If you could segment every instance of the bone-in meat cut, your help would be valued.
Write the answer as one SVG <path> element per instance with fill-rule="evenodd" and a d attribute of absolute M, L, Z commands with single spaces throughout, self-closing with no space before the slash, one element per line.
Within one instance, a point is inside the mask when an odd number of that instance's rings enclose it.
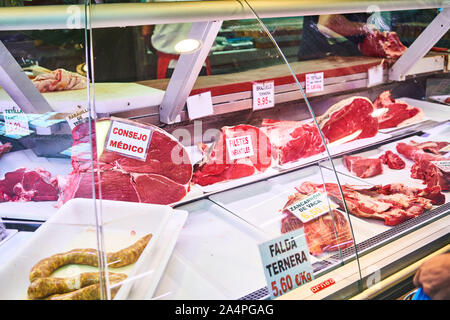
<path fill-rule="evenodd" d="M 93 156 L 94 162 L 92 166 L 89 156 L 72 155 L 72 172 L 60 182 L 62 191 L 58 202 L 62 204 L 73 198 L 93 198 L 92 183 L 94 181 L 96 198 L 111 200 L 149 203 L 156 204 L 172 204 L 182 199 L 189 190 L 193 167 L 188 154 L 184 147 L 175 138 L 156 126 L 139 124 L 129 120 L 120 119 L 120 121 L 151 129 L 153 131 L 147 152 L 145 161 L 136 159 L 104 149 L 97 160 L 97 153 L 94 147 Z M 84 123 L 74 128 L 72 133 L 74 145 L 89 142 L 89 123 Z M 98 122 L 106 121 L 111 122 L 108 118 Z M 104 142 L 96 141 L 94 145 Z M 92 121 L 92 129 L 96 127 Z M 94 138 L 98 132 L 94 131 Z"/>
<path fill-rule="evenodd" d="M 439 185 L 442 191 L 450 191 L 450 173 L 443 170 L 433 163 L 435 161 L 442 161 L 449 160 L 442 155 L 446 152 L 439 151 L 443 148 L 450 144 L 449 142 L 441 141 L 428 141 L 420 143 L 411 140 L 409 143 L 401 142 L 397 144 L 396 149 L 400 154 L 415 162 L 411 168 L 411 177 L 417 179 L 423 180 L 423 183 L 427 185 L 428 189 Z"/>
<path fill-rule="evenodd" d="M 250 125 L 238 125 L 231 127 L 223 127 L 213 143 L 209 147 L 204 145 L 200 145 L 200 149 L 203 153 L 202 161 L 195 166 L 193 179 L 193 183 L 204 186 L 249 176 L 266 171 L 272 165 L 273 157 L 271 143 L 266 134 L 258 128 Z"/>
<path fill-rule="evenodd" d="M 389 91 L 384 91 L 377 97 L 373 104 L 376 109 L 382 109 L 385 111 L 377 117 L 379 124 L 379 129 L 383 129 L 397 127 L 415 123 L 419 121 L 424 118 L 424 114 L 423 110 L 417 107 L 412 106 L 405 102 L 397 99 L 393 99 Z"/>
<path fill-rule="evenodd" d="M 353 240 L 348 221 L 341 212 L 337 210 L 333 210 L 314 219 L 304 223 L 287 209 L 290 206 L 307 196 L 307 194 L 299 193 L 295 193 L 294 195 L 290 196 L 288 201 L 284 207 L 282 212 L 283 216 L 281 223 L 281 232 L 286 233 L 303 227 L 304 229 L 306 241 L 310 252 L 313 255 L 319 255 L 325 252 L 336 251 L 350 246 L 353 244 Z"/>
<path fill-rule="evenodd" d="M 382 163 L 387 165 L 390 169 L 399 170 L 405 168 L 406 164 L 404 160 L 398 155 L 389 150 L 382 155 L 378 158 L 382 161 Z"/>
<path fill-rule="evenodd" d="M 384 31 L 382 32 L 377 30 L 370 33 L 365 37 L 363 41 L 358 44 L 359 49 L 363 55 L 367 56 L 385 58 L 398 58 L 406 51 L 407 47 L 402 44 L 396 32 L 388 31 Z"/>
<path fill-rule="evenodd" d="M 270 140 L 278 162 L 279 164 L 283 164 L 291 162 L 317 154 L 325 151 L 325 147 L 322 141 L 318 128 L 312 123 L 307 123 L 299 121 L 289 121 L 264 119 L 261 124 L 261 130 L 266 133 Z"/>
<path fill-rule="evenodd" d="M 382 164 L 381 160 L 377 158 L 373 159 L 360 156 L 344 156 L 343 161 L 344 166 L 352 173 L 361 178 L 367 178 L 375 176 L 381 174 L 383 171 Z"/>
<path fill-rule="evenodd" d="M 352 97 L 343 100 L 335 104 L 331 107 L 322 115 L 317 118 L 320 128 L 327 139 L 330 143 L 345 138 L 352 140 L 372 137 L 376 135 L 378 131 L 378 118 L 371 116 L 374 111 L 374 107 L 371 101 L 364 97 Z"/>
<path fill-rule="evenodd" d="M 420 215 L 427 210 L 431 209 L 433 204 L 442 204 L 445 198 L 438 188 L 430 188 L 420 189 L 407 187 L 401 184 L 393 184 L 382 186 L 378 185 L 367 189 L 349 185 L 342 185 L 341 187 L 349 213 L 362 218 L 383 220 L 385 225 L 393 226 Z M 305 182 L 296 189 L 300 192 L 322 192 L 326 191 L 333 201 L 340 205 L 341 209 L 345 208 L 338 185 L 334 183 L 316 184 L 309 182 Z"/>

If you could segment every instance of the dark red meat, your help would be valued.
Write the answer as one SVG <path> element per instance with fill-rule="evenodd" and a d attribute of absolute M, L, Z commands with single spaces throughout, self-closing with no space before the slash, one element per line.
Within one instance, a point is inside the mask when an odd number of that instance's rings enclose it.
<path fill-rule="evenodd" d="M 407 48 L 403 45 L 398 37 L 397 33 L 388 31 L 381 32 L 379 31 L 374 31 L 366 36 L 364 40 L 358 45 L 360 50 L 363 55 L 368 56 L 384 58 L 398 58 L 405 52 Z"/>
<path fill-rule="evenodd" d="M 0 157 L 4 154 L 8 152 L 12 149 L 12 145 L 9 143 L 1 144 L 0 142 Z"/>
<path fill-rule="evenodd" d="M 359 156 L 344 156 L 343 161 L 344 166 L 352 173 L 361 178 L 366 178 L 375 176 L 380 174 L 383 172 L 382 163 L 380 159 L 375 159 L 367 158 Z"/>
<path fill-rule="evenodd" d="M 322 141 L 318 128 L 312 123 L 306 123 L 298 121 L 282 121 L 278 120 L 264 119 L 262 122 L 262 129 L 268 136 L 276 153 L 276 157 L 279 164 L 283 164 L 311 156 L 325 151 L 325 147 Z"/>
<path fill-rule="evenodd" d="M 223 127 L 220 132 L 215 141 L 209 148 L 201 147 L 204 155 L 201 163 L 197 165 L 194 171 L 193 182 L 202 186 L 249 176 L 254 174 L 263 172 L 271 166 L 272 162 L 272 147 L 269 139 L 263 131 L 256 127 L 248 125 L 239 125 L 232 127 Z M 234 159 L 229 155 L 226 139 L 241 137 L 250 136 L 253 151 L 253 155 L 244 158 Z"/>
<path fill-rule="evenodd" d="M 325 252 L 336 251 L 353 245 L 353 239 L 348 222 L 342 213 L 337 210 L 332 210 L 332 213 L 327 213 L 307 222 L 303 224 L 302 221 L 292 214 L 287 208 L 292 204 L 302 199 L 307 194 L 297 193 L 295 195 L 291 196 L 283 209 L 283 218 L 281 222 L 281 232 L 285 233 L 304 227 L 305 236 L 309 251 L 313 255 L 319 255 Z"/>
<path fill-rule="evenodd" d="M 392 99 L 389 91 L 383 91 L 377 98 L 374 102 L 374 108 L 379 109 L 385 108 L 388 110 L 378 116 L 379 129 L 391 128 L 417 122 L 424 118 L 424 112 L 420 108 L 410 105 L 403 101 L 399 100 Z"/>
<path fill-rule="evenodd" d="M 379 159 L 391 169 L 393 169 L 397 170 L 405 168 L 405 162 L 396 154 L 389 150 L 379 157 Z"/>
<path fill-rule="evenodd" d="M 374 108 L 370 100 L 363 97 L 351 97 L 353 98 L 346 99 L 334 105 L 318 118 L 319 125 L 324 135 L 330 143 L 349 136 L 360 130 L 362 131 L 355 137 L 351 140 L 372 137 L 376 135 L 378 131 L 378 119 L 372 116 Z"/>

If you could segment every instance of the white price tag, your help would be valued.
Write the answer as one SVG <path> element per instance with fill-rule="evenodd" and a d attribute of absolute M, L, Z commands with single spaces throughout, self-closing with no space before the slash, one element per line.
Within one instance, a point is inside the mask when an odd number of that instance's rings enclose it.
<path fill-rule="evenodd" d="M 383 65 L 381 64 L 376 66 L 375 66 L 368 69 L 368 87 L 374 86 L 379 84 L 382 83 L 383 83 Z"/>
<path fill-rule="evenodd" d="M 314 73 L 306 74 L 305 79 L 305 81 L 306 93 L 319 92 L 324 90 L 324 75 L 323 71 L 318 73 Z"/>
<path fill-rule="evenodd" d="M 327 195 L 320 192 L 317 192 L 300 200 L 289 206 L 287 209 L 304 223 L 314 219 L 330 211 L 329 210 Z M 332 210 L 338 207 L 334 202 L 330 201 L 330 206 Z"/>
<path fill-rule="evenodd" d="M 113 151 L 134 158 L 144 160 L 146 159 L 147 151 L 152 135 L 153 130 L 117 121 L 113 121 L 109 130 L 107 142 L 105 148 L 110 151 Z"/>
<path fill-rule="evenodd" d="M 84 107 L 78 106 L 78 109 L 65 118 L 72 130 L 77 126 L 85 121 L 89 118 L 89 111 L 87 107 Z"/>
<path fill-rule="evenodd" d="M 253 83 L 253 110 L 259 110 L 274 107 L 274 81 L 267 81 L 269 82 L 257 83 Z"/>
<path fill-rule="evenodd" d="M 232 160 L 244 158 L 253 156 L 254 152 L 252 142 L 251 135 L 246 135 L 248 136 L 243 136 L 239 137 L 231 138 L 226 139 L 227 148 L 229 157 Z"/>
<path fill-rule="evenodd" d="M 5 109 L 3 113 L 4 117 L 5 125 L 5 131 L 6 135 L 29 135 L 29 128 L 28 119 L 25 113 L 18 107 L 11 108 Z"/>
<path fill-rule="evenodd" d="M 191 96 L 187 98 L 187 108 L 189 117 L 191 120 L 213 115 L 213 107 L 211 93 L 210 91 Z"/>
<path fill-rule="evenodd" d="M 431 161 L 434 165 L 443 171 L 447 173 L 449 173 L 450 171 L 450 160 L 445 160 L 441 161 Z"/>

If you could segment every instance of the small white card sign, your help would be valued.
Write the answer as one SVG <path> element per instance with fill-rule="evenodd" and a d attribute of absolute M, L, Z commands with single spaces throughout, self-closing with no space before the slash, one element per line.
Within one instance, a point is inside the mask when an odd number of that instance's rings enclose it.
<path fill-rule="evenodd" d="M 305 79 L 305 85 L 306 93 L 319 92 L 324 90 L 324 75 L 323 71 L 318 73 L 314 73 L 306 74 Z"/>
<path fill-rule="evenodd" d="M 372 67 L 368 69 L 368 87 L 374 86 L 379 84 L 383 82 L 383 66 L 384 65 L 380 64 L 379 65 Z"/>
<path fill-rule="evenodd" d="M 187 97 L 187 108 L 189 117 L 191 120 L 209 116 L 214 114 L 212 101 L 211 93 L 210 91 L 202 93 L 195 95 Z"/>
<path fill-rule="evenodd" d="M 68 116 L 67 115 L 66 120 L 72 130 L 77 126 L 85 121 L 89 118 L 89 111 L 87 107 L 84 107 L 78 106 L 78 109 L 73 112 Z"/>
<path fill-rule="evenodd" d="M 249 134 L 245 136 L 235 137 L 226 139 L 226 142 L 228 153 L 230 160 L 240 159 L 253 156 L 254 152 L 252 142 L 252 138 Z"/>
<path fill-rule="evenodd" d="M 450 172 L 450 160 L 443 160 L 441 161 L 431 161 L 434 165 L 443 171 L 447 173 Z"/>
<path fill-rule="evenodd" d="M 253 110 L 259 110 L 274 107 L 274 81 L 269 81 L 261 83 L 253 83 Z"/>
<path fill-rule="evenodd" d="M 266 279 L 268 288 L 271 298 L 276 298 L 292 290 L 313 280 L 314 275 L 303 227 L 285 234 L 281 236 L 258 245 Z"/>
<path fill-rule="evenodd" d="M 314 219 L 328 212 L 329 212 L 329 207 L 327 197 L 325 193 L 317 192 L 300 200 L 290 205 L 287 209 L 304 223 Z M 338 207 L 334 202 L 330 201 L 329 203 L 332 210 Z"/>
<path fill-rule="evenodd" d="M 5 127 L 5 131 L 6 135 L 29 135 L 29 128 L 28 119 L 25 113 L 18 107 L 10 108 L 4 109 L 3 116 L 4 114 Z"/>
<path fill-rule="evenodd" d="M 147 149 L 151 140 L 153 130 L 117 121 L 113 121 L 110 127 L 105 148 L 110 151 L 113 151 L 127 156 L 133 158 L 140 159 L 145 161 L 147 153 Z"/>

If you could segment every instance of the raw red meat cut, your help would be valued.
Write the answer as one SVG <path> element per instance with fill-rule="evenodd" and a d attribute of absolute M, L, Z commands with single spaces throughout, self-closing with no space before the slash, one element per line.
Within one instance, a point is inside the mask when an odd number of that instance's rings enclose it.
<path fill-rule="evenodd" d="M 312 123 L 306 123 L 299 121 L 282 121 L 278 120 L 264 119 L 261 125 L 261 129 L 266 133 L 270 140 L 275 153 L 276 153 L 276 158 L 279 164 L 283 164 L 314 155 L 325 151 L 325 147 L 322 141 L 318 128 Z"/>
<path fill-rule="evenodd" d="M 342 185 L 341 188 L 345 199 L 345 203 L 350 213 L 358 217 L 383 220 L 386 225 L 393 226 L 420 215 L 425 211 L 432 208 L 432 204 L 441 204 L 443 195 L 436 188 L 432 189 L 428 188 L 424 189 L 410 188 L 400 184 L 393 184 L 384 186 L 376 186 L 367 189 L 359 188 L 349 185 Z M 343 209 L 344 205 L 338 185 L 334 183 L 316 184 L 309 182 L 304 182 L 301 186 L 296 189 L 300 192 L 307 192 L 326 191 L 331 198 Z"/>
<path fill-rule="evenodd" d="M 409 124 L 415 123 L 419 121 L 424 118 L 424 113 L 419 107 L 412 106 L 405 102 L 397 99 L 393 99 L 389 91 L 383 91 L 377 98 L 374 102 L 374 107 L 377 109 L 381 109 L 385 108 L 386 111 L 378 116 L 379 129 L 394 128 L 392 127 L 403 126 Z"/>
<path fill-rule="evenodd" d="M 289 197 L 288 201 L 284 207 L 282 212 L 283 216 L 281 223 L 281 232 L 286 233 L 303 227 L 304 229 L 306 241 L 310 252 L 313 255 L 319 255 L 325 252 L 334 251 L 348 247 L 353 244 L 353 240 L 348 221 L 340 211 L 333 209 L 331 215 L 329 212 L 305 223 L 304 223 L 289 211 L 287 208 L 296 202 L 307 196 L 307 194 L 297 193 L 294 195 Z"/>
<path fill-rule="evenodd" d="M 104 149 L 98 157 L 95 147 L 92 153 L 94 160 L 92 164 L 89 157 L 72 156 L 72 172 L 64 179 L 60 179 L 62 191 L 59 200 L 60 205 L 73 198 L 93 198 L 92 182 L 94 179 L 96 197 L 109 200 L 125 201 L 158 204 L 172 204 L 180 200 L 188 193 L 193 167 L 188 154 L 184 147 L 175 138 L 156 126 L 144 125 L 128 120 L 115 118 L 111 120 L 124 122 L 151 129 L 153 132 L 145 161 L 138 160 Z M 89 142 L 89 123 L 85 122 L 74 128 L 72 135 L 74 145 Z M 93 123 L 93 136 L 95 137 L 95 124 Z M 97 121 L 110 121 L 109 118 Z M 93 142 L 94 146 L 99 142 Z"/>
<path fill-rule="evenodd" d="M 43 169 L 37 169 L 31 170 L 24 168 L 20 168 L 15 171 L 6 173 L 3 180 L 0 180 L 0 202 L 12 201 L 13 202 L 38 201 L 54 201 L 58 199 L 58 191 L 56 181 L 51 177 L 51 173 Z"/>
<path fill-rule="evenodd" d="M 87 78 L 77 73 L 72 72 L 62 69 L 56 69 L 54 71 L 42 74 L 33 79 L 32 81 L 36 87 L 41 93 L 66 90 L 70 90 L 83 89 L 87 87 Z"/>
<path fill-rule="evenodd" d="M 402 142 L 398 143 L 396 147 L 397 151 L 409 159 L 415 162 L 411 168 L 411 177 L 417 179 L 423 180 L 423 183 L 427 185 L 428 189 L 439 185 L 442 191 L 446 191 L 450 190 L 450 173 L 442 170 L 432 163 L 432 161 L 442 161 L 449 160 L 442 155 L 446 152 L 441 152 L 440 150 L 450 144 L 449 142 L 441 141 L 440 142 L 430 141 L 419 143 L 410 140 L 409 144 Z"/>
<path fill-rule="evenodd" d="M 396 154 L 389 150 L 379 157 L 379 159 L 391 169 L 397 170 L 405 168 L 405 162 Z"/>
<path fill-rule="evenodd" d="M 375 176 L 380 174 L 383 172 L 382 163 L 380 159 L 374 159 L 358 156 L 344 156 L 343 161 L 344 166 L 352 173 L 361 178 L 366 178 Z"/>
<path fill-rule="evenodd" d="M 12 149 L 12 145 L 9 143 L 1 144 L 0 142 L 0 157 L 1 157 L 3 153 L 4 154 L 8 152 Z"/>
<path fill-rule="evenodd" d="M 210 147 L 200 146 L 201 151 L 203 151 L 203 158 L 201 162 L 196 165 L 192 182 L 203 186 L 249 176 L 254 174 L 263 172 L 271 166 L 273 158 L 271 143 L 266 134 L 258 128 L 250 125 L 238 125 L 233 127 L 223 127 L 220 132 L 215 141 Z M 250 156 L 239 158 L 230 155 L 229 147 L 227 145 L 227 141 L 231 142 L 233 138 L 243 138 L 250 137 L 249 143 L 254 153 Z"/>
<path fill-rule="evenodd" d="M 378 119 L 372 116 L 374 109 L 372 102 L 368 99 L 364 97 L 351 97 L 337 103 L 328 109 L 324 114 L 317 118 L 320 128 L 327 139 L 329 143 L 351 136 L 359 131 L 361 132 L 350 140 L 373 137 L 378 133 Z"/>
<path fill-rule="evenodd" d="M 373 31 L 365 37 L 365 39 L 358 44 L 359 49 L 363 55 L 368 56 L 384 58 L 398 58 L 406 51 L 407 47 L 402 44 L 396 32 L 386 31 L 382 32 L 378 31 Z"/>

